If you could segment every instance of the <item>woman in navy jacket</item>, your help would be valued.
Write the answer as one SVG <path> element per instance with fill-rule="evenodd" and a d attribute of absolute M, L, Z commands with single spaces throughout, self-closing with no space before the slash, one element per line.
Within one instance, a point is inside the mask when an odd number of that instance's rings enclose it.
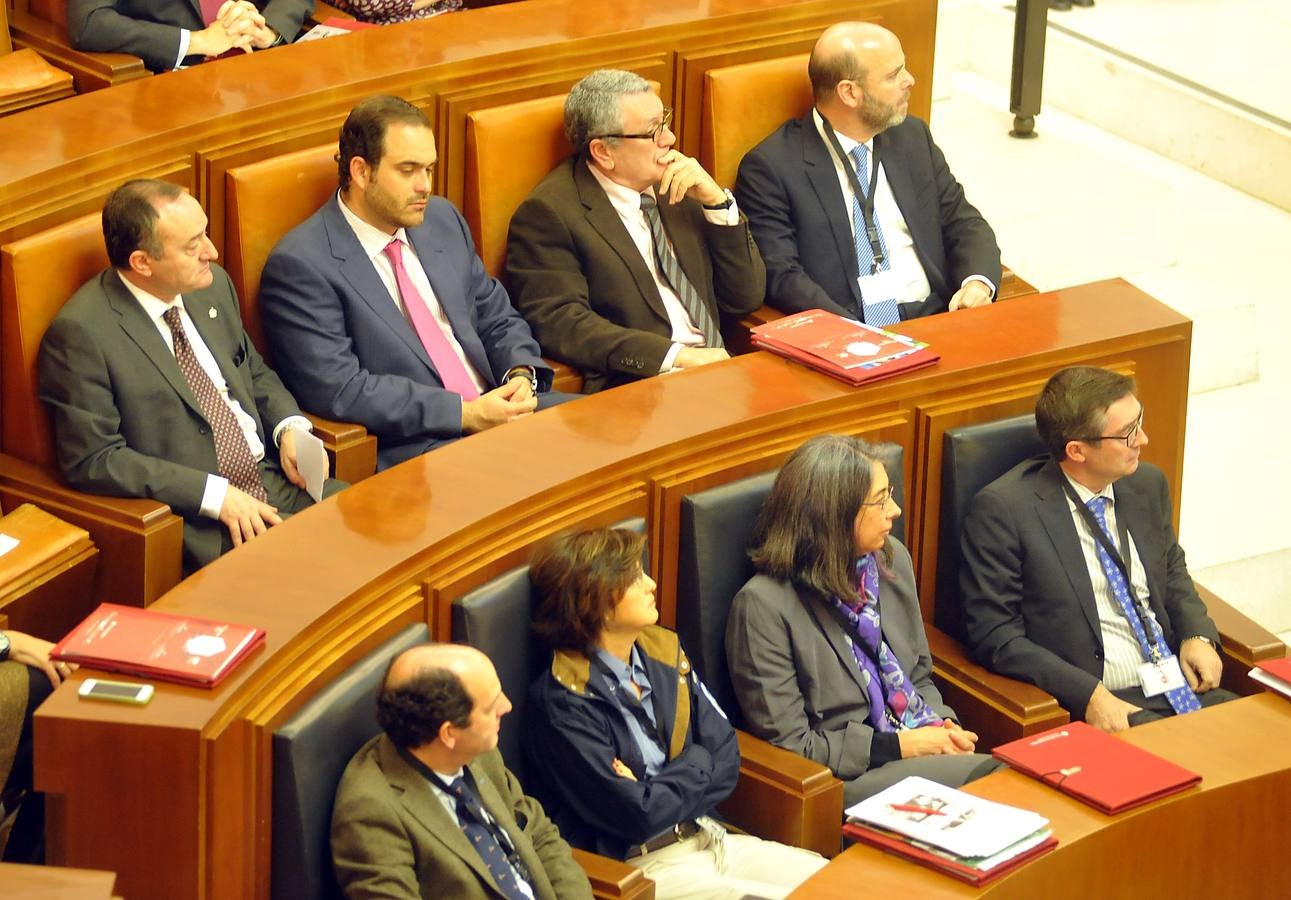
<path fill-rule="evenodd" d="M 620 529 L 595 529 L 563 535 L 537 552 L 529 570 L 539 601 L 533 627 L 554 649 L 552 664 L 531 687 L 525 733 L 530 785 L 572 845 L 630 862 L 656 881 L 657 897 L 781 897 L 825 863 L 818 855 L 743 835 L 728 835 L 710 814 L 732 791 L 739 772 L 739 752 L 734 729 L 695 673 L 675 633 L 656 625 L 655 584 L 641 569 L 644 535 Z"/>

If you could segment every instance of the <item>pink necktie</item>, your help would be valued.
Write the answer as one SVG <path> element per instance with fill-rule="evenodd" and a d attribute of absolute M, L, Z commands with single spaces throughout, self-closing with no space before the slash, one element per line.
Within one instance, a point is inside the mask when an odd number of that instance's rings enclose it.
<path fill-rule="evenodd" d="M 209 26 L 216 21 L 218 12 L 223 4 L 224 0 L 200 0 L 199 4 L 204 23 Z"/>
<path fill-rule="evenodd" d="M 466 400 L 478 399 L 479 394 L 463 362 L 454 351 L 442 329 L 434 319 L 425 302 L 411 281 L 404 267 L 401 253 L 402 243 L 397 238 L 384 247 L 384 252 L 392 264 L 400 297 L 416 331 L 446 389 L 459 394 Z"/>

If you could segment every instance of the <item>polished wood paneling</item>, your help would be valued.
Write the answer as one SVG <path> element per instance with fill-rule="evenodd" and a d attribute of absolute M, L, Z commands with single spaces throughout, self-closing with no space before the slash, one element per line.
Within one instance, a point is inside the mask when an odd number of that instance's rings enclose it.
<path fill-rule="evenodd" d="M 646 514 L 656 559 L 666 559 L 676 542 L 675 509 L 685 486 L 707 486 L 770 467 L 809 435 L 838 429 L 906 442 L 908 460 L 927 460 L 919 412 L 966 394 L 999 397 L 1037 385 L 1057 367 L 1078 362 L 1118 366 L 1132 360 L 1158 424 L 1145 456 L 1177 475 L 1183 447 L 1165 437 L 1185 405 L 1191 322 L 1124 282 L 1115 280 L 902 325 L 943 353 L 936 367 L 856 389 L 764 353 L 607 391 L 457 442 L 359 483 L 212 564 L 162 597 L 158 609 L 258 624 L 268 631 L 267 646 L 213 692 L 161 685 L 149 707 L 120 709 L 78 702 L 72 685 L 57 692 L 37 713 L 37 781 L 68 813 L 52 817 L 53 862 L 114 869 L 128 897 L 264 897 L 269 861 L 269 738 L 273 729 L 330 677 L 389 635 L 395 624 L 421 619 L 446 636 L 450 601 L 471 586 L 520 562 L 531 544 L 568 525 Z M 907 533 L 922 532 L 918 505 L 907 512 Z M 927 480 L 927 472 L 912 471 L 906 484 Z M 950 658 L 949 674 L 972 664 Z M 674 564 L 657 563 L 666 578 Z"/>

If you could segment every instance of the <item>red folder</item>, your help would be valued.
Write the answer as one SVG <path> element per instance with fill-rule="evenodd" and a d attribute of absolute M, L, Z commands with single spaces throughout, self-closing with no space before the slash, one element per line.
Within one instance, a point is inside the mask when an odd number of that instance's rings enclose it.
<path fill-rule="evenodd" d="M 994 748 L 993 755 L 1019 771 L 1048 783 L 1107 814 L 1115 814 L 1199 784 L 1202 776 L 1082 722 L 1074 722 Z"/>
<path fill-rule="evenodd" d="M 1051 836 L 1037 845 L 986 871 L 962 864 L 950 858 L 911 843 L 904 837 L 855 823 L 849 822 L 843 825 L 844 836 L 877 847 L 882 850 L 944 873 L 975 886 L 982 885 L 1014 870 L 1029 861 L 1052 850 L 1058 843 L 1058 838 Z"/>
<path fill-rule="evenodd" d="M 1254 679 L 1270 689 L 1291 697 L 1291 658 L 1284 658 L 1257 662 L 1248 674 Z"/>
<path fill-rule="evenodd" d="M 104 603 L 60 642 L 51 653 L 52 658 L 100 669 L 196 686 L 213 687 L 226 677 L 251 651 L 263 643 L 266 634 L 262 629 L 192 617 L 177 616 L 149 610 Z"/>
<path fill-rule="evenodd" d="M 941 358 L 925 344 L 909 337 L 853 321 L 823 310 L 812 310 L 784 317 L 751 330 L 754 345 L 790 359 L 853 385 L 858 385 L 933 364 Z"/>

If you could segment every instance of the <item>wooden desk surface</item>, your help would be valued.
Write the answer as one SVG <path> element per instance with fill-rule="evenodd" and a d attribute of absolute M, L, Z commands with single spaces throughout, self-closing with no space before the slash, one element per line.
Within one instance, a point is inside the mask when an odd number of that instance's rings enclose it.
<path fill-rule="evenodd" d="M 7 900 L 109 900 L 113 895 L 115 875 L 110 872 L 82 869 L 0 863 L 0 895 Z"/>
<path fill-rule="evenodd" d="M 983 897 L 1002 898 L 1173 897 L 1273 898 L 1287 895 L 1291 881 L 1291 855 L 1287 851 L 1287 813 L 1291 796 L 1291 701 L 1267 692 L 1129 730 L 1123 739 L 1203 775 L 1200 786 L 1111 817 L 1019 772 L 1001 771 L 965 788 L 969 793 L 1036 811 L 1049 818 L 1060 843 L 1054 851 L 979 889 L 865 845 L 853 845 L 790 896 L 795 898 L 856 897 L 861 884 L 867 896 L 945 898 Z"/>
<path fill-rule="evenodd" d="M 532 544 L 564 528 L 646 517 L 662 622 L 675 622 L 677 532 L 683 495 L 775 467 L 807 437 L 832 431 L 901 442 L 906 448 L 907 540 L 918 561 L 937 529 L 941 434 L 946 427 L 1021 413 L 1054 369 L 1074 363 L 1105 365 L 1140 374 L 1140 395 L 1155 424 L 1146 457 L 1163 467 L 1177 491 L 1181 471 L 1191 322 L 1119 279 L 909 323 L 903 329 L 929 341 L 943 356 L 935 367 L 856 389 L 763 352 L 618 388 L 456 442 L 355 485 L 205 568 L 159 600 L 157 609 L 263 626 L 268 642 L 214 691 L 160 684 L 150 705 L 140 708 L 81 702 L 75 694 L 79 673 L 42 705 L 36 716 L 36 783 L 51 796 L 48 833 L 52 861 L 117 871 L 122 892 L 133 898 L 268 897 L 271 733 L 327 681 L 407 623 L 428 622 L 435 636 L 448 635 L 452 599 L 527 560 Z"/>

